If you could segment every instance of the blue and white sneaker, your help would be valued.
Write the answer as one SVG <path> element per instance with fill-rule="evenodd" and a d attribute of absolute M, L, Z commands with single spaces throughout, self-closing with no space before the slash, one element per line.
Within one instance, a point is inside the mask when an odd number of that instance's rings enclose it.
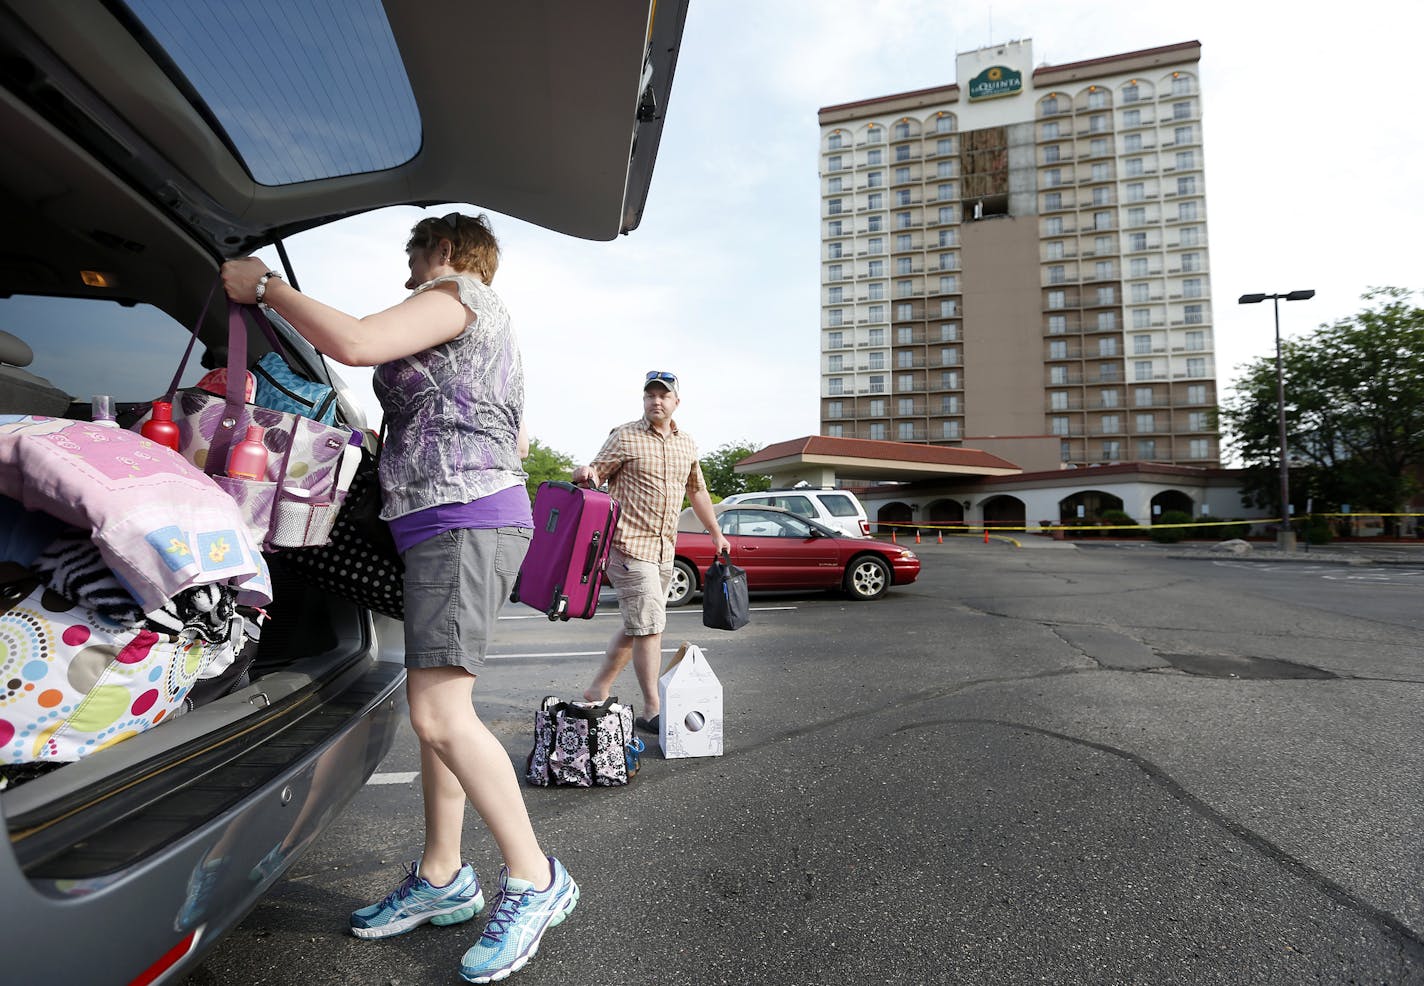
<path fill-rule="evenodd" d="M 437 888 L 418 874 L 418 863 L 411 863 L 402 882 L 382 900 L 352 913 L 350 922 L 353 934 L 364 939 L 384 938 L 403 933 L 425 922 L 441 925 L 449 925 L 471 920 L 484 906 L 484 899 L 478 878 L 469 864 L 464 864 L 449 884 Z"/>
<path fill-rule="evenodd" d="M 559 861 L 549 856 L 552 880 L 548 889 L 539 892 L 530 882 L 510 877 L 506 867 L 501 870 L 500 887 L 495 897 L 485 930 L 479 941 L 464 954 L 460 975 L 469 982 L 484 983 L 501 980 L 522 968 L 537 952 L 544 932 L 560 923 L 575 909 L 579 896 L 579 888 Z"/>

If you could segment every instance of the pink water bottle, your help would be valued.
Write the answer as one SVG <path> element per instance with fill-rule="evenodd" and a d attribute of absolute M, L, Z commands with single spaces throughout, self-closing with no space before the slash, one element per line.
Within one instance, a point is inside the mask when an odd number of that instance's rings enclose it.
<path fill-rule="evenodd" d="M 245 438 L 234 447 L 229 456 L 227 473 L 228 477 L 252 480 L 265 480 L 268 455 L 263 443 L 264 427 L 256 425 L 249 425 Z"/>
<path fill-rule="evenodd" d="M 179 431 L 177 426 L 172 420 L 172 406 L 170 402 L 155 399 L 152 404 L 152 416 L 140 429 L 142 437 L 175 450 L 179 448 Z"/>

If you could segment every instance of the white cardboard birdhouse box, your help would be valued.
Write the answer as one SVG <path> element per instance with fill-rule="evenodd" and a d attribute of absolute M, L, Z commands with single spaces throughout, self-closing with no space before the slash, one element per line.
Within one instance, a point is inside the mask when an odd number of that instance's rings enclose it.
<path fill-rule="evenodd" d="M 669 759 L 690 757 L 719 756 L 723 754 L 723 693 L 722 686 L 700 648 L 685 641 L 659 679 L 660 717 L 659 739 L 664 756 Z"/>

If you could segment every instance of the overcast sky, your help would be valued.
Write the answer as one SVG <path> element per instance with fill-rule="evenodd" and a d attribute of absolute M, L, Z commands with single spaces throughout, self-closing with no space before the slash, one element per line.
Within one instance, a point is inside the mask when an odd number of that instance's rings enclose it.
<path fill-rule="evenodd" d="M 1275 352 L 1271 307 L 1236 305 L 1239 294 L 1314 288 L 1314 300 L 1281 305 L 1282 335 L 1297 335 L 1360 310 L 1359 296 L 1372 284 L 1424 288 L 1418 233 L 1424 229 L 1424 129 L 1413 112 L 1424 4 L 1410 0 L 1334 5 L 1276 2 L 1162 4 L 1101 0 L 1089 6 L 1035 2 L 951 3 L 926 0 L 692 0 L 648 204 L 639 230 L 608 244 L 574 240 L 492 213 L 504 254 L 495 285 L 512 310 L 526 360 L 530 433 L 581 463 L 595 454 L 610 427 L 639 416 L 641 379 L 648 369 L 672 369 L 684 382 L 679 422 L 707 451 L 729 442 L 768 443 L 818 433 L 819 205 L 817 110 L 823 106 L 955 82 L 956 52 L 1031 37 L 1036 63 L 1059 64 L 1185 41 L 1200 41 L 1209 256 L 1219 383 L 1226 393 L 1245 361 Z M 404 298 L 404 239 L 421 210 L 389 209 L 302 235 L 288 245 L 305 291 L 359 315 L 383 308 Z"/>

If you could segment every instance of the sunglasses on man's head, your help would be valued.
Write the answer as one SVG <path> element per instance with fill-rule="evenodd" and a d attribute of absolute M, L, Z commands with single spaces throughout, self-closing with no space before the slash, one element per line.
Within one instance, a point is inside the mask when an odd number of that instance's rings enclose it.
<path fill-rule="evenodd" d="M 662 381 L 676 384 L 678 379 L 676 375 L 666 371 L 654 371 L 647 372 L 645 380 L 648 382 L 657 381 Z"/>
<path fill-rule="evenodd" d="M 441 221 L 457 233 L 460 216 L 459 212 L 452 212 L 443 217 Z"/>

